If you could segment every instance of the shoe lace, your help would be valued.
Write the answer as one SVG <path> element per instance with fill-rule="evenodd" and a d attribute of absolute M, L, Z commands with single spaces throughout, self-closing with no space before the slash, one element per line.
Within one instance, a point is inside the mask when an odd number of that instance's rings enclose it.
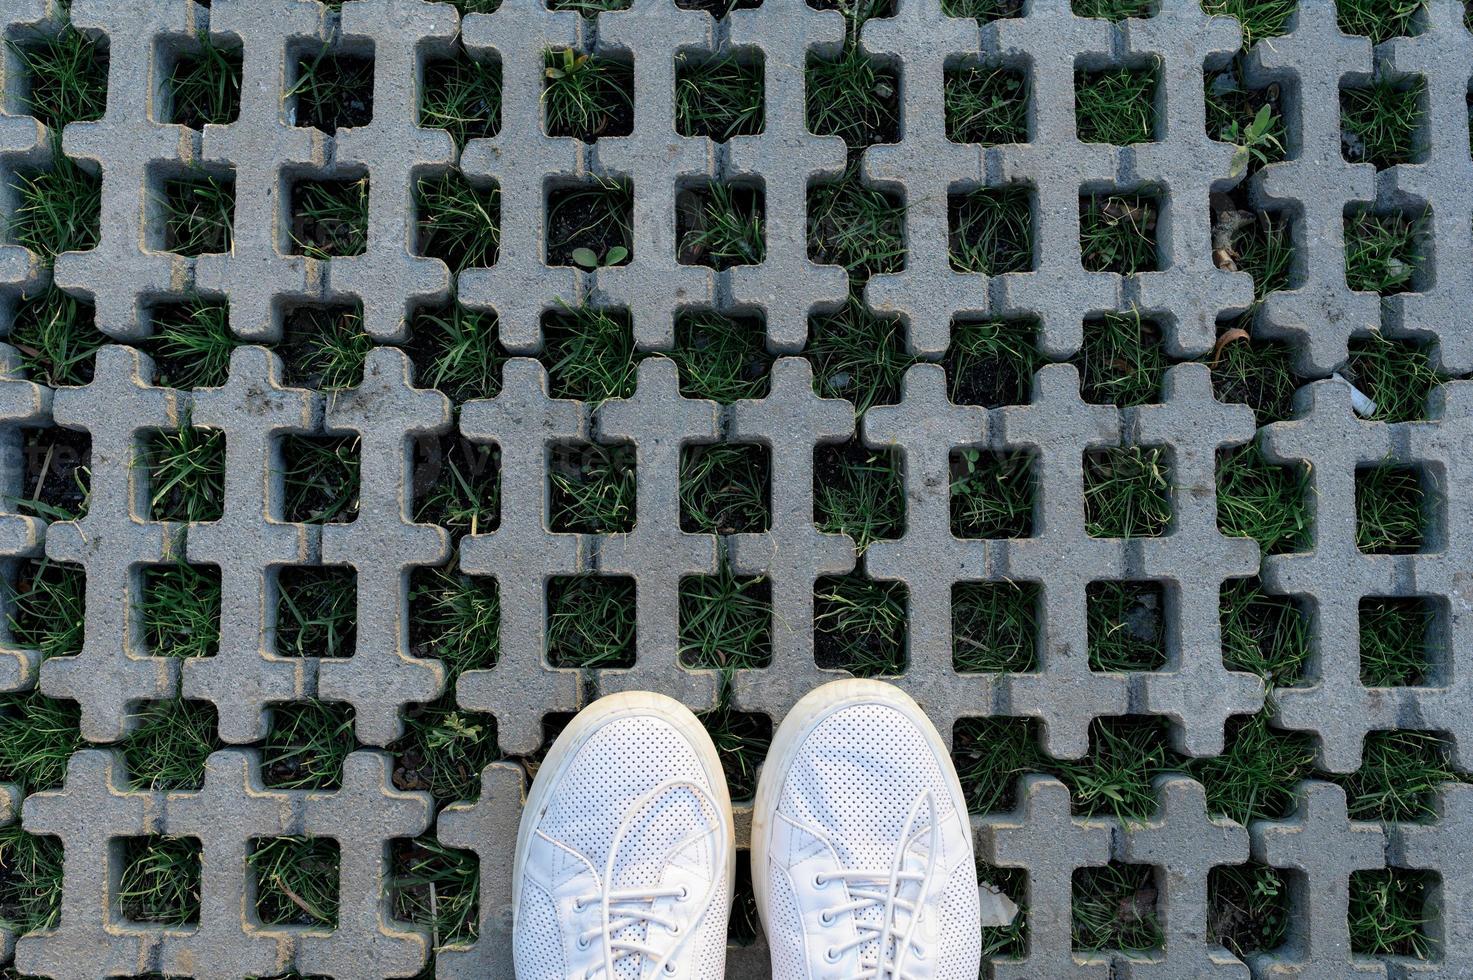
<path fill-rule="evenodd" d="M 596 905 L 600 908 L 599 922 L 579 934 L 578 944 L 583 950 L 600 939 L 604 959 L 584 973 L 584 980 L 615 977 L 615 963 L 630 957 L 642 957 L 654 963 L 657 968 L 671 974 L 676 971 L 672 959 L 683 937 L 681 925 L 676 916 L 656 911 L 653 905 L 664 898 L 684 903 L 692 898 L 686 886 L 657 886 L 620 889 L 610 888 L 619 849 L 610 846 L 599 890 L 575 898 L 574 908 L 579 912 Z M 620 841 L 629 829 L 632 816 L 642 811 L 646 804 L 671 789 L 684 788 L 696 795 L 711 818 L 709 823 L 689 839 L 720 829 L 715 801 L 701 785 L 689 780 L 669 780 L 655 787 L 628 809 L 615 832 L 614 841 Z M 725 848 L 717 848 L 721 858 L 705 894 L 696 897 L 701 907 L 705 907 L 717 882 L 725 881 Z M 672 941 L 663 950 L 647 942 L 651 926 L 664 928 Z M 634 938 L 638 933 L 626 929 L 645 924 L 645 942 Z"/>
<path fill-rule="evenodd" d="M 856 975 L 852 980 L 914 980 L 915 974 L 907 969 L 911 953 L 923 959 L 927 952 L 914 938 L 920 917 L 929 899 L 934 880 L 936 855 L 940 854 L 941 834 L 934 793 L 928 789 L 914 800 L 902 830 L 888 870 L 845 869 L 816 875 L 816 883 L 821 885 L 830 880 L 845 881 L 850 900 L 824 909 L 820 919 L 825 925 L 832 924 L 840 914 L 864 910 L 874 906 L 882 907 L 882 915 L 877 923 L 854 917 L 856 936 L 828 948 L 824 956 L 831 962 L 837 962 L 846 952 L 874 941 L 879 949 L 876 965 Z M 921 869 L 905 869 L 906 858 L 917 830 L 928 827 L 929 847 L 925 850 Z M 900 893 L 910 885 L 917 886 L 914 898 L 906 898 Z M 902 930 L 899 923 L 900 913 L 906 913 L 907 921 Z M 924 812 L 925 822 L 919 822 Z"/>

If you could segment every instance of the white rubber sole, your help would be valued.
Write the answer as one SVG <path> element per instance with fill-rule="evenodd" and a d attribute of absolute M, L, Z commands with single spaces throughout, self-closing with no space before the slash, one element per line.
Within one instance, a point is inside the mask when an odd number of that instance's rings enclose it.
<path fill-rule="evenodd" d="M 730 909 L 734 892 L 734 824 L 728 786 L 717 750 L 699 719 L 681 703 L 667 696 L 651 692 L 631 691 L 604 696 L 580 711 L 556 739 L 535 777 L 520 819 L 513 870 L 512 895 L 513 942 L 515 938 L 525 859 L 531 838 L 565 772 L 582 746 L 604 725 L 622 718 L 653 716 L 665 721 L 678 731 L 695 750 L 725 825 L 727 853 L 725 891 L 726 909 Z"/>
<path fill-rule="evenodd" d="M 891 684 L 869 679 L 844 679 L 834 681 L 815 689 L 797 702 L 776 731 L 760 775 L 754 803 L 751 833 L 751 871 L 758 912 L 765 929 L 769 923 L 767 871 L 771 829 L 788 772 L 799 750 L 811 732 L 830 715 L 839 709 L 864 704 L 881 704 L 898 710 L 913 722 L 926 738 L 947 777 L 956 812 L 965 816 L 968 812 L 965 797 L 945 742 L 922 708 L 907 694 Z"/>

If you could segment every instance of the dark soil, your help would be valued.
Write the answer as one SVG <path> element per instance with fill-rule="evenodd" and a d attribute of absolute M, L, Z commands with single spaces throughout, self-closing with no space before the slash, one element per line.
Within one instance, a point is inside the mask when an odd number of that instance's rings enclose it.
<path fill-rule="evenodd" d="M 690 188 L 678 195 L 676 215 L 677 243 L 677 259 L 681 264 L 702 265 L 719 270 L 752 263 L 740 256 L 710 254 L 702 246 L 695 244 L 687 245 L 686 239 L 691 234 L 705 231 L 708 224 L 708 211 L 714 200 L 709 188 Z M 744 216 L 756 215 L 762 228 L 766 228 L 764 199 L 760 191 L 753 187 L 738 186 L 731 188 L 730 202 L 735 212 Z"/>
<path fill-rule="evenodd" d="M 298 79 L 311 70 L 315 76 L 315 84 L 304 87 L 297 95 L 296 125 L 306 127 L 315 127 L 329 133 L 339 129 L 367 126 L 372 120 L 374 61 L 370 58 L 345 55 L 313 55 L 301 59 L 298 64 Z"/>
<path fill-rule="evenodd" d="M 966 367 L 962 365 L 962 351 L 954 345 L 946 351 L 941 363 L 951 384 L 950 398 L 955 403 L 996 408 L 1006 405 L 1023 405 L 1029 403 L 1031 397 L 1032 375 L 1018 369 L 1017 362 L 1009 358 L 982 358 L 968 357 Z"/>
<path fill-rule="evenodd" d="M 318 390 L 323 387 L 324 375 L 322 368 L 324 362 L 314 341 L 328 331 L 344 334 L 356 334 L 361 331 L 361 313 L 357 307 L 344 305 L 328 307 L 301 306 L 290 310 L 284 315 L 282 340 L 276 349 L 284 364 L 284 380 L 288 386 Z"/>
<path fill-rule="evenodd" d="M 675 0 L 676 6 L 682 9 L 693 10 L 703 10 L 718 18 L 724 16 L 734 9 L 754 9 L 761 5 L 762 0 Z"/>
<path fill-rule="evenodd" d="M 572 259 L 573 252 L 580 248 L 588 248 L 602 261 L 612 247 L 621 246 L 629 251 L 622 261 L 610 264 L 627 264 L 633 257 L 631 198 L 627 201 L 608 201 L 609 195 L 590 193 L 591 185 L 554 192 L 549 201 L 546 264 L 556 266 L 576 266 Z M 625 208 L 622 220 L 614 220 L 615 208 Z"/>
<path fill-rule="evenodd" d="M 21 501 L 37 500 L 46 507 L 78 519 L 84 515 L 90 479 L 90 461 L 91 439 L 88 433 L 57 427 L 24 429 L 25 478 L 20 496 Z"/>

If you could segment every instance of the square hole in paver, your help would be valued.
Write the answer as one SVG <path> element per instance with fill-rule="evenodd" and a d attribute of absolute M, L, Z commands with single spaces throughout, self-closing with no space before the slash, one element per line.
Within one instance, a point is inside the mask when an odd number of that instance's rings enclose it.
<path fill-rule="evenodd" d="M 771 718 L 765 714 L 736 711 L 728 701 L 724 701 L 715 708 L 698 716 L 718 750 L 732 800 L 751 800 L 755 795 L 758 769 L 765 758 L 772 740 L 773 726 Z"/>
<path fill-rule="evenodd" d="M 440 437 L 424 437 L 415 442 L 414 494 L 414 518 L 416 522 L 442 526 L 457 540 L 467 534 L 487 534 L 500 527 L 501 505 L 501 454 L 498 445 L 470 441 L 455 431 Z"/>
<path fill-rule="evenodd" d="M 145 566 L 142 571 L 141 610 L 146 648 L 150 656 L 165 656 L 185 658 L 214 655 L 218 652 L 221 626 L 221 574 L 219 566 L 176 562 L 172 564 Z"/>
<path fill-rule="evenodd" d="M 287 566 L 278 571 L 278 597 L 276 615 L 276 655 L 287 657 L 341 658 L 351 656 L 355 648 L 357 610 L 358 604 L 356 570 L 346 566 Z"/>
<path fill-rule="evenodd" d="M 494 137 L 501 130 L 502 66 L 498 57 L 475 57 L 463 50 L 457 50 L 448 57 L 429 59 L 425 62 L 419 96 L 419 126 L 447 130 L 461 150 L 469 140 Z"/>
<path fill-rule="evenodd" d="M 1027 451 L 1000 452 L 975 449 L 952 450 L 950 457 L 951 482 L 950 487 L 951 532 L 959 538 L 1021 538 L 1033 535 L 1035 486 L 1033 475 L 1033 454 Z"/>
<path fill-rule="evenodd" d="M 417 568 L 411 572 L 409 596 L 410 611 L 409 628 L 410 651 L 414 656 L 441 660 L 449 671 L 457 676 L 467 670 L 491 669 L 499 660 L 501 623 L 499 585 L 493 577 L 466 574 L 454 566 L 447 568 Z"/>
<path fill-rule="evenodd" d="M 944 78 L 944 97 L 947 137 L 954 142 L 988 145 L 1027 143 L 1030 88 L 1026 73 L 1018 69 L 974 64 L 947 67 Z M 970 0 L 988 4 L 999 0 Z"/>
<path fill-rule="evenodd" d="M 1292 413 L 1292 400 L 1295 393 L 1307 380 L 1301 378 L 1293 369 L 1293 354 L 1288 344 L 1251 339 L 1230 339 L 1220 347 L 1212 368 L 1212 380 L 1215 397 L 1220 401 L 1245 403 L 1251 407 L 1260 426 L 1289 418 Z M 1219 342 L 1230 331 L 1240 327 L 1232 320 L 1220 325 Z"/>
<path fill-rule="evenodd" d="M 635 661 L 635 579 L 627 576 L 576 575 L 552 577 L 547 585 L 547 653 L 550 664 L 557 667 L 632 667 Z"/>
<path fill-rule="evenodd" d="M 898 404 L 901 399 L 901 380 L 913 359 L 905 350 L 905 328 L 898 316 L 887 314 L 877 315 L 865 304 L 852 297 L 836 311 L 810 315 L 808 344 L 805 353 L 813 368 L 815 392 L 824 397 L 846 399 L 854 405 L 856 414 L 861 415 L 875 404 Z"/>
<path fill-rule="evenodd" d="M 952 592 L 952 652 L 954 669 L 961 672 L 1020 673 L 1036 670 L 1037 658 L 1040 588 L 1035 582 L 999 582 L 966 582 L 954 584 Z"/>
<path fill-rule="evenodd" d="M 806 66 L 806 120 L 809 131 L 815 135 L 839 135 L 852 148 L 899 141 L 899 101 L 901 84 L 898 66 L 886 60 L 870 56 L 858 45 L 846 45 L 841 53 L 831 56 L 809 54 Z"/>
<path fill-rule="evenodd" d="M 1461 778 L 1453 763 L 1453 746 L 1444 733 L 1400 729 L 1369 731 L 1364 738 L 1361 767 L 1353 773 L 1329 777 L 1346 791 L 1348 816 L 1351 820 L 1364 821 L 1430 823 L 1437 819 L 1436 794 L 1441 785 Z"/>
<path fill-rule="evenodd" d="M 1142 318 L 1137 310 L 1109 314 L 1085 320 L 1083 345 L 1073 361 L 1081 375 L 1081 396 L 1090 403 L 1134 406 L 1161 401 L 1161 385 L 1167 362 L 1163 345 L 1160 325 L 1154 320 Z"/>
<path fill-rule="evenodd" d="M 1313 493 L 1308 466 L 1301 464 L 1281 464 L 1270 462 L 1255 444 L 1220 449 L 1216 452 L 1217 527 L 1229 537 L 1248 537 L 1257 542 L 1263 554 L 1280 554 L 1309 550 L 1312 545 L 1313 518 L 1310 507 Z"/>
<path fill-rule="evenodd" d="M 414 365 L 415 387 L 439 390 L 457 405 L 477 398 L 493 398 L 501 392 L 503 366 L 509 355 L 499 338 L 499 319 L 494 311 L 472 310 L 457 302 L 447 305 L 417 310 L 411 323 L 410 339 L 404 348 Z"/>
<path fill-rule="evenodd" d="M 289 435 L 282 439 L 284 490 L 283 520 L 292 523 L 322 524 L 329 523 L 349 523 L 357 519 L 360 472 L 360 439 L 356 436 L 313 436 Z"/>
<path fill-rule="evenodd" d="M 1420 290 L 1425 274 L 1427 223 L 1425 216 L 1404 214 L 1399 212 L 1378 213 L 1361 208 L 1349 208 L 1345 218 L 1345 258 L 1347 283 L 1352 290 L 1376 293 L 1382 297 Z"/>
<path fill-rule="evenodd" d="M 677 258 L 680 263 L 708 266 L 719 270 L 738 265 L 758 264 L 765 260 L 765 224 L 764 193 L 758 186 L 740 183 L 708 182 L 682 189 L 677 196 Z"/>
<path fill-rule="evenodd" d="M 474 801 L 481 797 L 481 773 L 485 767 L 504 757 L 497 743 L 496 718 L 491 714 L 465 710 L 456 703 L 454 690 L 461 672 L 466 669 L 481 669 L 475 660 L 468 659 L 460 662 L 444 662 L 447 672 L 445 693 L 432 702 L 406 705 L 403 710 L 404 733 L 387 746 L 387 751 L 394 756 L 393 785 L 400 790 L 430 792 L 438 806 L 454 801 Z"/>
<path fill-rule="evenodd" d="M 369 177 L 361 177 L 340 179 L 304 179 L 296 181 L 291 187 L 291 246 L 289 253 L 324 260 L 335 257 L 363 255 L 367 248 L 369 203 Z"/>
<path fill-rule="evenodd" d="M 884 188 L 869 185 L 862 179 L 858 165 L 853 163 L 836 179 L 811 181 L 807 195 L 807 250 L 809 259 L 817 263 L 843 266 L 851 276 L 863 279 L 877 274 L 897 272 L 904 267 L 906 252 L 904 229 L 905 204 L 900 196 Z M 871 312 L 871 318 L 887 322 L 890 318 L 875 317 Z"/>
<path fill-rule="evenodd" d="M 1362 552 L 1384 554 L 1411 554 L 1421 551 L 1427 538 L 1426 527 L 1430 502 L 1420 471 L 1413 467 L 1384 465 L 1356 468 L 1356 538 L 1358 547 Z"/>
<path fill-rule="evenodd" d="M 1352 953 L 1364 956 L 1391 956 L 1425 960 L 1434 955 L 1440 944 L 1436 938 L 1437 914 L 1431 902 L 1438 889 L 1440 878 L 1433 872 L 1395 868 L 1351 871 L 1349 886 L 1349 909 L 1348 920 Z"/>
<path fill-rule="evenodd" d="M 219 521 L 223 516 L 225 484 L 225 433 L 220 429 L 183 426 L 174 430 L 157 430 L 144 435 L 144 452 L 149 474 L 149 519 L 155 521 L 203 522 Z"/>
<path fill-rule="evenodd" d="M 689 137 L 705 137 L 721 142 L 735 136 L 760 134 L 765 128 L 765 74 L 763 53 L 757 48 L 740 48 L 729 54 L 714 56 L 691 52 L 677 52 L 676 59 L 675 121 L 678 134 Z M 728 0 L 715 0 L 724 5 Z"/>
<path fill-rule="evenodd" d="M 574 137 L 585 142 L 593 142 L 602 137 L 628 136 L 632 131 L 634 114 L 634 79 L 632 66 L 627 60 L 580 53 L 570 48 L 545 50 L 544 86 L 541 100 L 544 128 L 549 137 Z"/>
<path fill-rule="evenodd" d="M 1304 679 L 1309 652 L 1309 610 L 1292 596 L 1268 594 L 1259 579 L 1233 579 L 1224 583 L 1220 592 L 1220 622 L 1223 662 L 1228 669 L 1257 674 L 1276 687 L 1292 686 Z"/>
<path fill-rule="evenodd" d="M 814 521 L 823 532 L 848 534 L 862 552 L 873 540 L 898 538 L 904 531 L 905 521 L 904 489 L 898 454 L 892 449 L 872 449 L 854 440 L 846 443 L 820 445 L 814 449 Z"/>
<path fill-rule="evenodd" d="M 202 789 L 210 755 L 225 746 L 218 736 L 218 710 L 212 702 L 175 698 L 145 701 L 129 711 L 134 726 L 115 746 L 122 751 L 129 784 L 133 789 L 165 791 L 197 791 Z"/>
<path fill-rule="evenodd" d="M 708 398 L 726 405 L 738 400 L 764 398 L 770 390 L 770 372 L 774 357 L 767 351 L 765 323 L 760 315 L 730 315 L 710 310 L 686 310 L 677 313 L 675 324 L 675 349 L 670 355 L 679 367 L 681 393 L 689 398 Z"/>
<path fill-rule="evenodd" d="M 56 426 L 41 428 L 22 427 L 22 451 L 24 455 L 24 474 L 21 492 L 12 504 L 20 513 L 42 517 L 49 521 L 81 519 L 86 514 L 90 495 L 92 439 L 88 432 Z"/>
<path fill-rule="evenodd" d="M 1165 637 L 1167 612 L 1165 591 L 1160 584 L 1152 582 L 1104 581 L 1090 583 L 1087 589 L 1087 623 L 1089 664 L 1092 670 L 1107 672 L 1150 671 L 1162 669 L 1166 663 Z"/>
<path fill-rule="evenodd" d="M 129 922 L 178 926 L 199 922 L 200 906 L 202 845 L 198 838 L 150 835 L 125 838 L 121 841 L 121 872 L 115 896 L 118 912 Z"/>
<path fill-rule="evenodd" d="M 1072 945 L 1075 950 L 1086 951 L 1114 950 L 1138 952 L 1160 949 L 1164 940 L 1158 905 L 1158 889 L 1154 866 L 1111 861 L 1107 866 L 1075 869 L 1072 878 Z"/>
<path fill-rule="evenodd" d="M 353 53 L 336 51 L 327 44 L 302 53 L 296 57 L 291 85 L 285 96 L 287 118 L 297 126 L 318 128 L 330 135 L 339 129 L 365 127 L 373 120 L 374 61 L 371 53 Z"/>
<path fill-rule="evenodd" d="M 1157 219 L 1162 205 L 1158 195 L 1142 192 L 1117 192 L 1082 197 L 1080 201 L 1082 260 L 1085 270 L 1095 272 L 1113 272 L 1124 275 L 1161 270 L 1157 244 Z"/>
<path fill-rule="evenodd" d="M 146 346 L 155 364 L 155 385 L 183 390 L 223 386 L 228 379 L 229 360 L 234 350 L 245 342 L 231 332 L 228 303 L 196 299 L 185 302 L 152 304 L 146 314 L 151 330 L 151 342 Z"/>
<path fill-rule="evenodd" d="M 1421 421 L 1430 418 L 1429 399 L 1432 393 L 1450 378 L 1433 366 L 1430 345 L 1406 339 L 1392 338 L 1379 333 L 1349 341 L 1349 362 L 1342 373 L 1377 405 L 1373 419 L 1391 422 Z"/>
<path fill-rule="evenodd" d="M 1022 960 L 1027 954 L 1029 933 L 1027 899 L 1028 895 L 1028 873 L 1025 868 L 1003 867 L 979 862 L 977 866 L 978 879 L 983 890 L 1001 894 L 1018 909 L 1012 922 L 1006 925 L 984 925 L 981 929 L 983 956 L 989 960 Z"/>
<path fill-rule="evenodd" d="M 1084 143 L 1101 143 L 1122 146 L 1155 140 L 1157 125 L 1156 99 L 1161 73 L 1157 64 L 1137 67 L 1118 67 L 1099 70 L 1077 70 L 1075 75 L 1076 115 L 1079 138 Z"/>
<path fill-rule="evenodd" d="M 1426 597 L 1366 597 L 1359 601 L 1360 682 L 1367 687 L 1423 686 L 1433 683 L 1444 652 L 1446 628 L 1439 601 Z"/>
<path fill-rule="evenodd" d="M 219 41 L 212 35 L 202 34 L 197 42 L 171 53 L 163 52 L 159 63 L 168 64 L 161 123 L 182 125 L 201 131 L 206 124 L 227 125 L 237 121 L 240 115 L 242 70 L 242 48 L 223 38 Z M 166 44 L 178 45 L 177 39 L 169 38 Z"/>
<path fill-rule="evenodd" d="M 1030 403 L 1033 372 L 1044 362 L 1037 346 L 1038 324 L 1033 320 L 957 320 L 952 323 L 951 342 L 941 362 L 947 374 L 949 397 L 954 404 L 982 405 L 989 408 Z"/>
<path fill-rule="evenodd" d="M 333 391 L 356 386 L 361 383 L 364 363 L 374 344 L 364 331 L 362 307 L 354 304 L 338 304 L 329 306 L 307 305 L 288 308 L 283 314 L 283 339 L 277 349 L 284 363 L 286 381 L 289 386 L 328 391 Z"/>
<path fill-rule="evenodd" d="M 82 647 L 85 618 L 86 573 L 81 565 L 33 557 L 16 563 L 12 577 L 2 584 L 6 601 L 5 625 L 15 646 L 40 651 L 43 658 L 77 655 Z"/>
<path fill-rule="evenodd" d="M 1158 12 L 1160 0 L 1071 0 L 1071 7 L 1075 16 L 1100 18 L 1112 21 L 1120 21 L 1130 18 L 1145 18 L 1153 16 Z"/>
<path fill-rule="evenodd" d="M 186 256 L 225 253 L 232 249 L 235 200 L 235 183 L 233 173 L 163 180 L 160 198 L 162 237 L 159 243 L 162 250 Z"/>
<path fill-rule="evenodd" d="M 1033 232 L 1033 209 L 1036 192 L 1026 185 L 1010 185 L 950 194 L 948 199 L 949 249 L 951 267 L 955 270 L 992 276 L 1032 270 L 1035 266 Z"/>
<path fill-rule="evenodd" d="M 1382 78 L 1366 86 L 1341 86 L 1340 94 L 1342 153 L 1350 163 L 1372 163 L 1379 171 L 1397 165 L 1423 162 L 1427 140 L 1423 128 L 1427 95 L 1425 82 L 1421 78 L 1409 83 Z"/>
<path fill-rule="evenodd" d="M 417 236 L 415 254 L 436 258 L 446 263 L 452 273 L 458 274 L 468 268 L 485 268 L 495 264 L 499 254 L 501 219 L 500 188 L 493 182 L 474 182 L 457 170 L 449 170 L 436 175 L 421 177 L 416 184 L 414 201 Z"/>
<path fill-rule="evenodd" d="M 610 398 L 627 398 L 634 393 L 637 368 L 632 321 L 627 309 L 583 305 L 544 313 L 542 324 L 544 343 L 540 359 L 548 371 L 550 392 L 554 398 L 572 398 L 597 402 Z"/>
<path fill-rule="evenodd" d="M 1255 953 L 1272 951 L 1282 946 L 1288 935 L 1291 914 L 1289 872 L 1256 863 L 1214 867 L 1208 872 L 1208 941 L 1222 945 L 1240 959 Z"/>
<path fill-rule="evenodd" d="M 474 852 L 447 846 L 431 836 L 412 839 L 396 839 L 390 845 L 390 880 L 392 914 L 395 919 L 412 923 L 433 933 L 438 944 L 445 946 L 469 946 L 476 940 L 479 923 L 479 858 Z"/>
<path fill-rule="evenodd" d="M 14 211 L 7 223 L 7 240 L 48 259 L 66 252 L 92 250 L 99 244 L 101 231 L 102 188 L 101 173 L 57 154 L 53 164 L 45 169 L 17 168 L 9 182 L 15 195 Z M 83 316 L 80 302 L 54 287 L 24 295 L 16 311 L 13 332 L 20 331 L 38 342 L 56 336 L 65 321 L 77 321 L 72 332 L 91 335 L 91 305 L 87 304 Z M 34 367 L 50 352 L 56 360 L 64 353 L 85 357 L 85 351 L 64 352 L 54 339 L 51 344 L 32 344 L 44 350 L 27 365 L 32 380 L 47 380 Z M 52 370 L 52 382 L 58 384 L 79 384 L 81 376 L 65 370 Z M 153 242 L 161 244 L 163 223 L 161 215 L 149 224 Z M 31 330 L 24 330 L 27 312 L 34 323 Z M 38 334 L 35 327 L 50 327 L 49 334 Z"/>
<path fill-rule="evenodd" d="M 1024 0 L 942 0 L 942 11 L 944 15 L 957 18 L 974 18 L 984 23 L 998 19 L 1019 17 L 1023 15 Z"/>
<path fill-rule="evenodd" d="M 908 588 L 899 582 L 873 580 L 858 574 L 819 578 L 814 587 L 814 642 L 816 662 L 822 668 L 847 670 L 857 676 L 866 677 L 902 674 L 906 665 L 906 635 Z"/>
<path fill-rule="evenodd" d="M 255 912 L 264 926 L 287 925 L 320 928 L 336 928 L 338 919 L 339 892 L 340 848 L 337 840 L 323 837 L 290 836 L 252 839 L 246 865 L 254 878 Z"/>
<path fill-rule="evenodd" d="M 1171 487 L 1168 451 L 1161 447 L 1124 446 L 1086 451 L 1084 459 L 1084 488 L 1086 529 L 1089 536 L 1108 538 L 1163 536 L 1170 522 L 1172 511 L 1170 495 Z"/>
<path fill-rule="evenodd" d="M 353 708 L 345 703 L 306 699 L 271 706 L 267 737 L 261 748 L 261 768 L 264 784 L 271 788 L 331 790 L 341 788 L 344 760 L 356 746 Z"/>
<path fill-rule="evenodd" d="M 1280 85 L 1253 86 L 1247 83 L 1241 60 L 1236 59 L 1222 69 L 1204 71 L 1205 133 L 1212 139 L 1236 147 L 1232 166 L 1235 172 L 1254 172 L 1264 165 L 1285 160 L 1287 134 L 1285 125 L 1284 94 Z M 1285 17 L 1294 9 L 1285 7 L 1282 12 Z M 1228 0 L 1217 0 L 1219 9 Z"/>
<path fill-rule="evenodd" d="M 557 445 L 552 450 L 549 469 L 550 497 L 549 528 L 555 532 L 600 533 L 630 532 L 635 524 L 637 496 L 635 447 L 628 443 L 595 443 L 571 442 Z"/>
<path fill-rule="evenodd" d="M 1007 717 L 972 717 L 959 719 L 954 725 L 952 757 L 971 813 L 986 814 L 1008 812 L 1017 807 L 1020 778 L 1043 768 L 1049 761 L 1040 748 L 1038 720 L 1031 718 Z"/>
<path fill-rule="evenodd" d="M 684 577 L 679 586 L 679 651 L 682 663 L 690 667 L 708 669 L 751 669 L 769 666 L 772 655 L 772 607 L 770 582 L 761 576 L 738 576 L 724 564 L 716 575 Z"/>
<path fill-rule="evenodd" d="M 580 183 L 555 188 L 549 193 L 547 205 L 546 263 L 556 266 L 572 266 L 587 269 L 627 264 L 633 258 L 633 185 L 627 181 L 594 178 Z"/>
<path fill-rule="evenodd" d="M 77 31 L 68 24 L 53 36 L 12 42 L 18 69 L 18 86 L 7 77 L 7 88 L 13 88 L 19 110 L 40 120 L 58 134 L 70 122 L 102 119 L 107 104 L 110 56 L 106 40 L 99 35 Z"/>
<path fill-rule="evenodd" d="M 768 530 L 771 522 L 770 449 L 759 444 L 722 443 L 682 447 L 680 467 L 681 526 L 684 531 L 721 534 L 758 533 Z"/>

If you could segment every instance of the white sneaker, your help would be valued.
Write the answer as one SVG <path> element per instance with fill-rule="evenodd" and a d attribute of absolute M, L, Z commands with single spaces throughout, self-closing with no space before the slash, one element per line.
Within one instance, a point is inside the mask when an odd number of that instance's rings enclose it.
<path fill-rule="evenodd" d="M 778 728 L 759 781 L 752 825 L 752 865 L 757 906 L 771 947 L 774 980 L 974 980 L 979 975 L 980 951 L 978 888 L 969 821 L 961 786 L 941 737 L 917 704 L 894 686 L 870 680 L 842 680 L 825 685 L 801 699 Z"/>
<path fill-rule="evenodd" d="M 521 818 L 513 876 L 513 954 L 518 980 L 720 980 L 724 973 L 727 926 L 733 891 L 734 831 L 729 796 L 717 751 L 697 718 L 678 702 L 656 693 L 630 692 L 605 697 L 582 711 L 558 737 L 537 775 Z"/>

